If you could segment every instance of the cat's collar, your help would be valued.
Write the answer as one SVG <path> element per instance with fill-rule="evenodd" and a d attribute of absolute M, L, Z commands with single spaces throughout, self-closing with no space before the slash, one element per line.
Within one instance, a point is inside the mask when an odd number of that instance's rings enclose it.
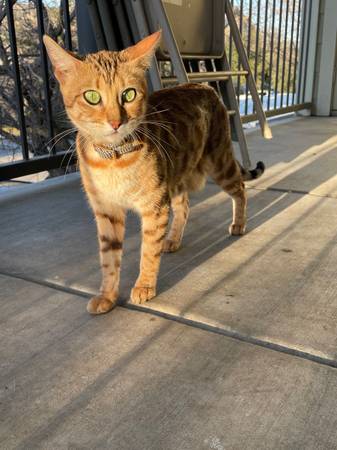
<path fill-rule="evenodd" d="M 144 144 L 140 143 L 136 144 L 133 140 L 129 139 L 125 139 L 122 143 L 118 145 L 112 144 L 93 144 L 95 151 L 104 159 L 116 159 L 128 153 L 140 150 Z"/>

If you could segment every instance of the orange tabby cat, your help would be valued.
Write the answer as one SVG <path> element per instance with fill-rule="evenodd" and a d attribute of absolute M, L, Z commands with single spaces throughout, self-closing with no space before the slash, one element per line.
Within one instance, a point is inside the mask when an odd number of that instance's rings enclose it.
<path fill-rule="evenodd" d="M 202 188 L 208 174 L 233 198 L 233 222 L 230 228 L 230 234 L 239 235 L 244 233 L 246 221 L 246 195 L 243 181 L 259 177 L 264 171 L 263 163 L 258 163 L 257 168 L 251 171 L 244 170 L 234 158 L 231 142 L 229 121 L 226 109 L 213 89 L 204 85 L 188 84 L 155 92 L 148 98 L 145 74 L 160 40 L 161 32 L 156 32 L 135 45 L 120 52 L 101 51 L 81 59 L 67 52 L 46 35 L 44 41 L 57 78 L 59 82 L 68 116 L 77 128 L 77 150 L 83 184 L 96 218 L 97 224 L 102 272 L 102 283 L 100 293 L 89 301 L 87 308 L 91 314 L 105 313 L 113 308 L 117 301 L 126 209 L 134 209 L 142 218 L 142 244 L 139 276 L 131 293 L 131 302 L 142 303 L 155 296 L 161 253 L 175 251 L 179 248 L 188 215 L 188 192 Z M 170 205 L 173 212 L 173 220 L 169 231 L 166 236 Z"/>

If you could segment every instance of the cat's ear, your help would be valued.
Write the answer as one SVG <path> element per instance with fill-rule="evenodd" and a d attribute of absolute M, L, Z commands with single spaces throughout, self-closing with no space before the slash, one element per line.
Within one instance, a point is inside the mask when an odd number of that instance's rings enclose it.
<path fill-rule="evenodd" d="M 161 38 L 161 29 L 143 39 L 136 44 L 124 50 L 123 52 L 127 59 L 139 65 L 145 69 L 151 65 L 151 60 L 156 50 L 159 45 Z"/>
<path fill-rule="evenodd" d="M 78 66 L 82 64 L 79 60 L 66 51 L 47 35 L 43 35 L 43 40 L 49 57 L 53 66 L 55 75 L 59 82 L 63 82 L 67 75 L 74 72 Z"/>

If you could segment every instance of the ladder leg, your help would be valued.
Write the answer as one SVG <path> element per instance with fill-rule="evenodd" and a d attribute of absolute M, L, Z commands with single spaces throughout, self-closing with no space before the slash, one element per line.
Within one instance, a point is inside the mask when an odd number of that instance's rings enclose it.
<path fill-rule="evenodd" d="M 134 18 L 137 26 L 140 37 L 143 38 L 149 35 L 150 33 L 149 31 L 143 6 L 140 0 L 134 0 L 130 2 L 133 13 Z M 160 74 L 158 66 L 157 60 L 154 56 L 149 72 L 151 83 L 153 90 L 158 90 L 162 89 L 162 86 Z"/>
<path fill-rule="evenodd" d="M 235 132 L 239 145 L 242 161 L 244 168 L 248 169 L 251 167 L 251 163 L 248 151 L 248 148 L 246 139 L 242 125 L 239 108 L 238 105 L 233 84 L 231 76 L 229 79 L 225 81 L 220 83 L 221 89 L 224 95 L 223 96 L 227 97 L 230 109 L 235 111 L 235 114 L 232 118 Z M 222 61 L 215 61 L 216 67 L 222 70 L 229 70 L 229 65 L 227 57 L 226 52 L 224 52 L 223 59 Z"/>
<path fill-rule="evenodd" d="M 177 78 L 180 83 L 188 83 L 188 77 L 175 39 L 169 22 L 162 2 L 161 0 L 148 0 L 151 5 L 154 14 L 162 30 L 164 39 L 174 68 L 176 73 Z"/>
<path fill-rule="evenodd" d="M 251 69 L 249 63 L 248 59 L 241 37 L 239 29 L 236 22 L 232 7 L 229 0 L 225 0 L 225 9 L 227 18 L 236 48 L 243 67 L 248 73 L 247 77 L 247 81 L 250 92 L 252 96 L 253 101 L 259 121 L 262 133 L 263 136 L 267 139 L 272 139 L 272 133 L 266 118 L 258 93 Z"/>

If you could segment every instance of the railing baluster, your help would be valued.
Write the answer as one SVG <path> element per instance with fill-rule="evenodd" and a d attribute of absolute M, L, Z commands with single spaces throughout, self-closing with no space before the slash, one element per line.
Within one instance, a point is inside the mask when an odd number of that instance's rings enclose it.
<path fill-rule="evenodd" d="M 71 24 L 69 10 L 69 0 L 62 0 L 63 16 L 63 20 L 65 32 L 65 45 L 67 49 L 71 51 L 72 49 L 71 28 Z"/>
<path fill-rule="evenodd" d="M 43 5 L 42 0 L 36 0 L 37 21 L 38 27 L 38 31 L 40 52 L 42 67 L 42 72 L 44 93 L 45 101 L 46 115 L 48 130 L 49 139 L 53 138 L 54 134 L 52 118 L 52 110 L 50 98 L 51 93 L 49 87 L 49 75 L 47 57 L 45 48 L 42 40 L 44 33 Z M 53 146 L 52 153 L 56 153 L 56 146 Z"/>
<path fill-rule="evenodd" d="M 265 6 L 264 27 L 264 34 L 263 43 L 262 64 L 261 85 L 261 101 L 263 105 L 263 103 L 265 78 L 265 72 L 266 52 L 267 35 L 268 19 L 268 12 L 269 0 L 265 0 Z"/>
<path fill-rule="evenodd" d="M 18 58 L 16 36 L 12 2 L 7 0 L 6 5 L 6 12 L 8 24 L 9 36 L 11 51 L 15 88 L 16 95 L 18 107 L 18 119 L 20 131 L 20 138 L 21 142 L 22 152 L 23 159 L 28 160 L 29 158 L 29 154 L 27 138 L 26 125 L 24 112 L 24 108 L 22 90 L 20 72 Z"/>
<path fill-rule="evenodd" d="M 243 40 L 243 0 L 240 0 L 240 10 L 239 27 L 240 33 Z M 237 80 L 237 94 L 239 106 L 240 106 L 240 96 L 241 84 L 241 80 L 240 75 Z M 238 57 L 238 70 L 241 70 L 241 67 L 240 60 Z"/>
<path fill-rule="evenodd" d="M 229 41 L 229 63 L 232 68 L 232 60 L 233 58 L 232 59 L 233 54 L 232 56 L 233 50 L 233 40 L 232 35 L 233 34 L 229 33 L 230 38 Z M 231 0 L 231 4 L 233 8 L 234 5 L 234 0 Z"/>
<path fill-rule="evenodd" d="M 261 4 L 261 0 L 258 0 L 257 7 L 257 16 L 256 31 L 255 50 L 254 72 L 255 83 L 256 82 L 257 84 L 257 79 L 258 75 L 257 71 L 258 67 L 259 47 L 259 43 L 260 23 Z"/>
<path fill-rule="evenodd" d="M 252 0 L 249 0 L 249 8 L 248 25 L 247 44 L 247 54 L 248 60 L 249 62 L 251 47 L 251 28 L 252 8 Z M 249 90 L 247 81 L 246 79 L 246 83 L 245 102 L 245 113 L 247 116 L 248 112 L 248 94 Z"/>
<path fill-rule="evenodd" d="M 280 53 L 281 34 L 282 28 L 282 22 L 283 4 L 283 0 L 280 0 L 279 19 L 278 39 L 277 48 L 276 70 L 275 94 L 274 103 L 274 107 L 276 110 L 277 106 L 278 93 L 279 75 Z"/>
<path fill-rule="evenodd" d="M 293 89 L 293 98 L 292 105 L 296 104 L 295 103 L 295 92 L 297 97 L 296 87 L 297 77 L 298 56 L 299 44 L 300 29 L 301 19 L 301 10 L 302 0 L 299 0 L 298 10 L 297 21 L 297 31 L 296 42 L 295 55 L 294 68 Z"/>
<path fill-rule="evenodd" d="M 268 93 L 267 110 L 269 110 L 271 101 L 270 100 L 271 94 L 271 90 L 273 70 L 273 61 L 274 41 L 274 36 L 275 16 L 276 4 L 276 0 L 273 0 L 272 17 L 272 27 L 271 36 L 270 51 L 269 72 L 269 84 Z"/>
<path fill-rule="evenodd" d="M 303 55 L 304 45 L 304 36 L 306 24 L 307 6 L 307 1 L 308 0 L 304 1 L 304 10 L 302 16 L 303 18 L 301 32 L 300 47 L 301 45 L 300 53 L 300 57 L 298 71 L 298 86 L 297 101 L 299 104 L 300 100 L 300 97 L 302 89 L 302 84 L 303 64 L 304 60 Z"/>
<path fill-rule="evenodd" d="M 302 99 L 302 103 L 304 103 L 305 99 L 305 91 L 307 83 L 307 76 L 308 70 L 307 72 L 309 53 L 309 48 L 308 35 L 310 32 L 311 26 L 312 4 L 312 0 L 309 0 L 310 2 L 308 6 L 308 24 L 306 28 L 304 24 L 303 25 L 303 43 L 306 39 L 306 51 L 303 70 L 304 77 L 303 82 Z"/>
<path fill-rule="evenodd" d="M 293 52 L 294 38 L 295 20 L 296 0 L 293 0 L 292 11 L 292 18 L 291 31 L 290 50 L 289 63 L 288 72 L 287 93 L 287 98 L 286 105 L 289 106 L 290 91 L 291 77 L 292 66 Z"/>
<path fill-rule="evenodd" d="M 281 86 L 281 92 L 280 107 L 284 106 L 283 105 L 284 88 L 285 68 L 287 47 L 288 29 L 288 22 L 289 4 L 289 0 L 286 0 L 286 19 L 284 37 L 284 43 L 282 71 Z"/>

